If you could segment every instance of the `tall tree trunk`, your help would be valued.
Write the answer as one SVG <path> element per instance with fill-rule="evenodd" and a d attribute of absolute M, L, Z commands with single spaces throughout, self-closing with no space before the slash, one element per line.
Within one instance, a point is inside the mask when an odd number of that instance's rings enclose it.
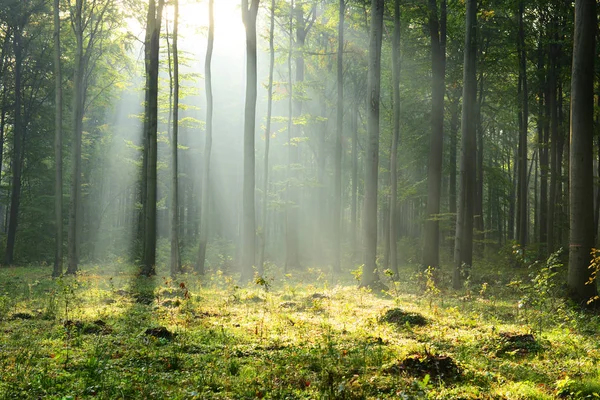
<path fill-rule="evenodd" d="M 69 216 L 68 249 L 68 264 L 67 273 L 72 274 L 78 272 L 79 256 L 80 231 L 81 217 L 80 211 L 81 197 L 81 157 L 83 125 L 84 94 L 84 66 L 83 37 L 84 33 L 83 18 L 83 0 L 76 0 L 75 11 L 73 25 L 76 42 L 74 75 L 73 86 L 73 132 L 72 149 L 70 199 Z"/>
<path fill-rule="evenodd" d="M 250 8 L 247 0 L 242 0 L 242 11 L 246 34 L 246 91 L 244 125 L 244 169 L 243 192 L 243 217 L 242 240 L 242 281 L 248 281 L 253 277 L 255 263 L 256 237 L 255 194 L 255 130 L 257 87 L 257 44 L 256 23 L 259 4 L 259 0 L 251 0 Z"/>
<path fill-rule="evenodd" d="M 269 160 L 270 148 L 271 126 L 272 113 L 273 93 L 273 89 L 275 54 L 274 42 L 275 16 L 275 0 L 271 0 L 270 26 L 269 35 L 269 51 L 270 56 L 269 63 L 268 94 L 267 114 L 265 132 L 265 149 L 263 171 L 263 185 L 262 190 L 263 194 L 262 211 L 261 217 L 262 237 L 259 250 L 258 269 L 259 275 L 263 276 L 264 270 L 265 251 L 267 236 L 267 222 L 268 200 L 269 178 Z"/>
<path fill-rule="evenodd" d="M 350 227 L 351 234 L 350 241 L 352 252 L 352 262 L 356 260 L 357 239 L 358 229 L 357 217 L 358 211 L 358 133 L 358 111 L 359 105 L 358 101 L 355 101 L 352 110 L 352 140 L 351 151 L 352 155 L 351 166 L 351 178 L 352 182 L 351 193 L 351 229 Z"/>
<path fill-rule="evenodd" d="M 145 124 L 146 159 L 145 184 L 146 190 L 144 203 L 145 207 L 144 213 L 144 238 L 142 268 L 142 274 L 148 276 L 155 275 L 156 253 L 156 223 L 157 217 L 156 212 L 157 204 L 157 140 L 158 118 L 158 83 L 159 61 L 159 46 L 162 11 L 164 4 L 164 0 L 158 0 L 158 5 L 155 0 L 150 0 L 147 22 L 147 31 L 145 47 L 146 71 L 146 97 Z"/>
<path fill-rule="evenodd" d="M 200 218 L 200 236 L 198 252 L 198 257 L 196 265 L 196 271 L 201 275 L 205 274 L 206 249 L 208 240 L 208 236 L 210 197 L 209 198 L 210 188 L 210 165 L 212 146 L 213 116 L 213 108 L 212 73 L 212 57 L 214 46 L 214 0 L 209 0 L 209 25 L 207 49 L 205 60 L 205 87 L 207 104 L 206 117 L 206 135 L 204 153 L 204 160 L 202 180 L 202 186 Z"/>
<path fill-rule="evenodd" d="M 172 157 L 172 185 L 171 189 L 172 193 L 171 206 L 171 275 L 174 276 L 181 272 L 180 250 L 179 237 L 179 194 L 178 171 L 178 142 L 179 120 L 179 92 L 180 88 L 179 81 L 178 33 L 179 5 L 179 0 L 173 0 L 174 10 L 173 45 L 173 78 L 174 82 L 173 105 L 173 121 L 171 147 Z"/>
<path fill-rule="evenodd" d="M 460 93 L 457 90 L 451 102 L 451 114 L 449 134 L 450 149 L 449 153 L 449 174 L 450 172 L 449 181 L 449 211 L 452 216 L 456 217 L 457 207 L 457 159 L 458 139 L 459 117 L 459 111 Z M 450 243 L 451 253 L 454 249 L 454 235 L 448 235 L 451 236 Z"/>
<path fill-rule="evenodd" d="M 537 122 L 538 140 L 539 162 L 539 202 L 538 225 L 538 238 L 540 245 L 538 254 L 538 258 L 544 258 L 547 252 L 547 232 L 548 188 L 548 144 L 547 131 L 545 128 L 545 121 L 548 116 L 544 113 L 547 101 L 546 94 L 548 90 L 545 90 L 546 84 L 544 69 L 544 51 L 542 43 L 543 37 L 540 33 L 540 38 L 538 44 L 538 76 L 539 83 L 538 100 L 538 113 Z"/>
<path fill-rule="evenodd" d="M 294 16 L 294 0 L 290 0 L 289 29 L 289 38 L 287 66 L 288 68 L 288 117 L 287 131 L 288 139 L 288 182 L 286 185 L 287 196 L 290 203 L 294 201 L 293 190 L 289 182 L 292 176 L 293 164 L 297 158 L 297 151 L 296 144 L 293 143 L 293 120 L 294 116 L 293 97 L 294 92 L 292 70 L 293 40 Z M 297 239 L 296 227 L 294 225 L 293 211 L 288 204 L 285 213 L 285 229 L 286 253 L 285 270 L 288 271 L 291 266 L 294 257 L 293 253 Z"/>
<path fill-rule="evenodd" d="M 365 193 L 363 223 L 364 244 L 365 248 L 364 255 L 364 264 L 361 283 L 362 287 L 374 287 L 378 285 L 379 280 L 376 269 L 377 233 L 377 197 L 379 154 L 379 130 L 380 103 L 381 55 L 384 5 L 384 0 L 371 0 L 371 9 L 370 37 L 367 92 L 368 106 L 368 136 L 366 154 Z"/>
<path fill-rule="evenodd" d="M 392 271 L 394 279 L 398 279 L 397 250 L 397 238 L 398 234 L 397 217 L 397 200 L 398 170 L 397 163 L 400 134 L 400 52 L 400 0 L 394 0 L 394 27 L 392 45 L 392 70 L 393 92 L 393 126 L 391 150 L 390 171 L 390 204 L 389 216 L 390 266 L 390 270 Z"/>
<path fill-rule="evenodd" d="M 475 108 L 477 84 L 476 79 L 476 64 L 477 44 L 476 33 L 477 25 L 476 16 L 477 4 L 476 0 L 466 0 L 466 25 L 463 81 L 462 138 L 460 178 L 460 192 L 457 211 L 456 234 L 454 260 L 453 287 L 457 289 L 461 288 L 465 266 L 469 268 L 472 264 L 473 242 L 473 218 L 475 171 L 473 155 L 475 151 L 476 140 L 475 135 Z"/>
<path fill-rule="evenodd" d="M 445 89 L 445 56 L 442 51 L 437 5 L 436 0 L 429 0 L 429 25 L 431 45 L 432 65 L 432 103 L 430 147 L 427 180 L 428 184 L 427 205 L 425 228 L 425 237 L 422 260 L 425 267 L 437 267 L 439 263 L 439 220 L 441 192 L 443 150 L 444 93 Z"/>
<path fill-rule="evenodd" d="M 337 99 L 336 132 L 334 154 L 334 198 L 332 222 L 333 226 L 332 232 L 333 238 L 333 269 L 335 273 L 341 271 L 341 227 L 342 203 L 341 199 L 342 195 L 342 147 L 343 125 L 344 103 L 344 86 L 343 73 L 344 61 L 343 57 L 344 43 L 345 3 L 346 0 L 339 0 L 338 48 L 337 53 Z"/>
<path fill-rule="evenodd" d="M 53 16 L 54 20 L 54 62 L 55 84 L 55 139 L 54 143 L 55 161 L 55 254 L 53 272 L 53 277 L 57 277 L 61 275 L 63 271 L 63 219 L 62 215 L 63 199 L 62 188 L 63 184 L 62 171 L 62 78 L 60 58 L 61 54 L 60 33 L 60 19 L 59 0 L 54 0 Z"/>
<path fill-rule="evenodd" d="M 570 233 L 568 283 L 569 295 L 576 301 L 585 302 L 597 296 L 596 283 L 589 268 L 591 257 L 590 253 L 594 244 L 593 205 L 593 172 L 594 96 L 594 57 L 590 56 L 595 53 L 595 39 L 597 27 L 596 0 L 575 0 L 575 23 L 571 88 L 571 123 L 570 146 Z"/>
<path fill-rule="evenodd" d="M 10 210 L 5 258 L 5 264 L 10 265 L 14 263 L 14 250 L 16 239 L 19 211 L 21 192 L 21 180 L 23 149 L 24 123 L 23 124 L 22 87 L 23 47 L 22 38 L 22 34 L 23 26 L 18 26 L 14 28 L 13 37 L 13 48 L 15 59 L 14 74 L 15 82 L 14 91 L 15 95 L 14 108 L 14 119 L 12 169 L 12 178 L 10 204 Z"/>
<path fill-rule="evenodd" d="M 517 230 L 518 231 L 517 238 L 519 245 L 523 250 L 527 244 L 527 228 L 529 217 L 527 202 L 528 187 L 527 184 L 527 144 L 528 122 L 528 97 L 527 74 L 527 56 L 525 46 L 525 38 L 523 18 L 524 12 L 524 1 L 520 0 L 519 5 L 518 17 L 519 33 L 518 43 L 519 63 L 519 134 L 518 157 L 518 182 L 517 205 L 517 219 L 518 223 Z"/>
<path fill-rule="evenodd" d="M 550 54 L 549 59 L 549 69 L 548 84 L 547 88 L 548 92 L 548 96 L 547 100 L 550 119 L 550 175 L 547 230 L 547 244 L 548 252 L 551 253 L 555 251 L 556 237 L 556 220 L 558 193 L 558 188 L 560 180 L 560 164 L 562 161 L 559 157 L 559 132 L 558 115 L 557 92 L 557 70 L 558 48 L 556 44 L 551 44 L 549 47 Z M 550 26 L 554 28 L 552 32 L 552 37 L 556 39 L 555 26 L 554 21 Z"/>

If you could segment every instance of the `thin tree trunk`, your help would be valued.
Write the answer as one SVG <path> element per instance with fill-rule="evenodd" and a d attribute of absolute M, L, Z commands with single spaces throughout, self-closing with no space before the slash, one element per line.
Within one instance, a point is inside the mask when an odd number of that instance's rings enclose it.
<path fill-rule="evenodd" d="M 268 87 L 268 97 L 267 112 L 265 132 L 265 149 L 263 171 L 263 185 L 262 189 L 263 195 L 261 222 L 262 232 L 262 238 L 259 249 L 258 268 L 259 275 L 263 276 L 264 270 L 265 251 L 267 236 L 267 220 L 268 200 L 269 178 L 269 161 L 270 147 L 271 125 L 272 113 L 273 93 L 273 89 L 275 54 L 274 42 L 275 24 L 275 0 L 271 0 L 270 28 L 269 35 L 269 47 L 270 53 Z"/>
<path fill-rule="evenodd" d="M 246 92 L 244 126 L 244 170 L 243 193 L 243 218 L 242 241 L 242 281 L 248 281 L 253 277 L 255 263 L 256 241 L 255 191 L 255 132 L 257 85 L 257 44 L 256 23 L 259 4 L 259 0 L 251 0 L 250 8 L 247 0 L 242 0 L 242 11 L 246 34 Z"/>
<path fill-rule="evenodd" d="M 204 160 L 202 182 L 200 229 L 200 236 L 198 252 L 198 257 L 196 265 L 196 271 L 201 275 L 205 274 L 206 249 L 208 240 L 208 236 L 210 197 L 209 198 L 210 188 L 210 164 L 212 147 L 213 115 L 213 108 L 212 73 L 212 57 L 214 46 L 214 0 L 209 0 L 209 27 L 207 49 L 205 60 L 205 87 L 207 104 L 206 119 L 206 135 L 204 153 Z"/>
<path fill-rule="evenodd" d="M 462 136 L 460 179 L 460 193 L 457 212 L 456 233 L 454 260 L 453 287 L 458 290 L 462 286 L 463 276 L 465 272 L 464 268 L 469 268 L 472 264 L 473 240 L 473 216 L 475 173 L 473 155 L 475 151 L 475 106 L 477 85 L 476 78 L 476 56 L 477 46 L 476 33 L 477 25 L 476 16 L 477 4 L 476 0 L 466 0 L 466 23 L 463 83 Z"/>
<path fill-rule="evenodd" d="M 60 37 L 60 21 L 59 10 L 60 0 L 54 0 L 54 7 L 53 11 L 54 23 L 54 62 L 55 84 L 55 139 L 54 143 L 55 159 L 55 250 L 55 254 L 53 272 L 53 278 L 62 275 L 63 269 L 63 220 L 62 213 L 63 201 L 62 188 L 63 184 L 62 179 L 62 79 L 60 59 L 61 52 Z"/>
<path fill-rule="evenodd" d="M 160 29 L 164 0 L 158 0 L 158 5 L 155 0 L 150 0 L 147 24 L 148 32 L 146 45 L 146 82 L 147 100 L 145 116 L 145 134 L 147 157 L 145 176 L 146 184 L 144 220 L 144 238 L 142 268 L 142 274 L 148 276 L 155 275 L 156 253 L 156 240 L 157 234 L 156 230 L 157 186 L 157 140 L 158 118 L 158 85 Z"/>
<path fill-rule="evenodd" d="M 521 0 L 519 4 L 518 20 L 519 28 L 519 90 L 519 128 L 518 163 L 517 167 L 518 171 L 517 216 L 518 225 L 517 230 L 517 239 L 520 247 L 524 249 L 527 244 L 528 237 L 527 233 L 528 220 L 527 193 L 528 195 L 527 176 L 527 154 L 528 110 L 527 63 L 526 65 L 527 58 L 525 46 L 525 38 L 523 18 L 524 12 L 524 1 Z"/>
<path fill-rule="evenodd" d="M 342 206 L 341 202 L 342 192 L 342 147 L 343 125 L 344 103 L 344 88 L 343 71 L 344 61 L 343 57 L 344 43 L 345 3 L 346 0 L 339 0 L 338 48 L 337 53 L 337 99 L 336 132 L 334 154 L 334 193 L 333 216 L 333 228 L 332 232 L 333 238 L 333 268 L 334 272 L 341 272 L 341 224 Z"/>
<path fill-rule="evenodd" d="M 589 267 L 591 258 L 590 253 L 594 244 L 594 235 L 595 229 L 591 215 L 593 215 L 593 176 L 594 92 L 594 57 L 590 56 L 595 50 L 595 39 L 597 27 L 596 0 L 575 0 L 575 25 L 571 88 L 571 124 L 570 147 L 570 233 L 568 283 L 569 294 L 575 301 L 586 302 L 597 297 L 596 282 Z"/>
<path fill-rule="evenodd" d="M 10 210 L 5 258 L 5 264 L 10 265 L 14 263 L 14 249 L 16 240 L 21 190 L 21 179 L 24 129 L 22 105 L 22 69 L 23 61 L 22 26 L 18 26 L 14 29 L 13 36 L 13 47 L 15 59 L 14 73 L 15 81 L 14 91 L 15 95 L 14 108 L 14 118 L 12 170 L 12 179 L 10 203 Z"/>
<path fill-rule="evenodd" d="M 377 232 L 377 197 L 379 154 L 379 131 L 380 102 L 381 56 L 383 22 L 384 0 L 371 0 L 371 15 L 368 75 L 367 91 L 368 107 L 368 136 L 366 154 L 365 193 L 363 223 L 364 244 L 365 248 L 364 257 L 364 264 L 361 282 L 362 287 L 378 287 L 379 279 L 376 268 Z"/>
<path fill-rule="evenodd" d="M 429 25 L 431 45 L 432 67 L 432 102 L 430 147 L 427 179 L 428 185 L 425 230 L 425 238 L 422 258 L 424 267 L 437 267 L 439 263 L 439 220 L 441 193 L 443 150 L 443 136 L 445 76 L 445 60 L 440 41 L 440 31 L 437 6 L 436 0 L 429 0 Z"/>
<path fill-rule="evenodd" d="M 392 271 L 394 279 L 398 279 L 397 250 L 397 238 L 398 234 L 397 217 L 397 200 L 398 170 L 397 163 L 400 134 L 400 52 L 400 0 L 394 0 L 394 27 L 392 45 L 392 70 L 393 92 L 393 128 L 391 150 L 390 173 L 390 208 L 389 215 L 390 269 Z"/>
<path fill-rule="evenodd" d="M 180 250 L 179 239 L 179 194 L 178 171 L 178 142 L 179 120 L 179 92 L 180 88 L 179 81 L 178 33 L 179 5 L 179 0 L 173 0 L 174 10 L 173 45 L 173 77 L 174 81 L 173 106 L 173 121 L 171 146 L 172 156 L 172 185 L 171 189 L 172 193 L 171 206 L 171 275 L 174 276 L 181 272 Z"/>
<path fill-rule="evenodd" d="M 67 273 L 72 274 L 78 272 L 79 256 L 79 244 L 80 242 L 79 227 L 81 223 L 80 219 L 81 185 L 81 154 L 82 142 L 84 97 L 83 96 L 84 65 L 83 40 L 83 0 L 76 0 L 75 13 L 73 25 L 76 42 L 75 61 L 73 89 L 73 129 L 72 152 L 71 170 L 72 174 L 70 192 L 69 222 L 68 243 L 68 264 Z"/>

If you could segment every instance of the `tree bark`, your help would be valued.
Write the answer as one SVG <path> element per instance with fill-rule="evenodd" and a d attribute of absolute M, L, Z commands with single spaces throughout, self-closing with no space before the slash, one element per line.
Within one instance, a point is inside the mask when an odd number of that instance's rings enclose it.
<path fill-rule="evenodd" d="M 14 249 L 16 241 L 21 191 L 21 182 L 24 128 L 22 104 L 22 83 L 23 50 L 22 35 L 23 26 L 15 26 L 13 33 L 13 48 L 15 60 L 14 73 L 15 83 L 14 90 L 15 94 L 14 109 L 14 118 L 12 170 L 12 177 L 10 207 L 5 258 L 5 264 L 12 265 L 14 261 Z"/>
<path fill-rule="evenodd" d="M 60 17 L 59 12 L 60 0 L 54 0 L 53 16 L 54 20 L 54 62 L 55 84 L 55 137 L 54 141 L 55 163 L 55 256 L 52 277 L 59 277 L 63 271 L 63 219 L 62 215 L 63 199 L 62 188 L 63 184 L 62 167 L 62 78 L 60 58 L 61 54 L 60 29 Z"/>
<path fill-rule="evenodd" d="M 243 217 L 242 240 L 242 281 L 249 281 L 254 274 L 256 246 L 255 186 L 255 131 L 257 84 L 257 43 L 256 22 L 259 4 L 259 0 L 251 0 L 250 7 L 247 0 L 242 0 L 242 14 L 246 32 L 246 91 L 244 125 L 244 169 L 243 192 Z"/>
<path fill-rule="evenodd" d="M 392 45 L 392 70 L 393 92 L 393 126 L 391 150 L 390 173 L 390 196 L 389 217 L 390 265 L 389 267 L 393 274 L 394 279 L 398 279 L 397 250 L 397 238 L 398 234 L 397 217 L 397 197 L 398 175 L 397 158 L 398 160 L 398 148 L 400 136 L 400 70 L 401 66 L 400 51 L 400 0 L 394 0 L 394 27 Z"/>
<path fill-rule="evenodd" d="M 271 126 L 272 113 L 273 93 L 273 89 L 275 54 L 274 42 L 275 24 L 275 0 L 271 0 L 269 40 L 269 67 L 267 113 L 265 131 L 265 149 L 263 171 L 263 185 L 262 189 L 263 195 L 261 219 L 262 240 L 260 244 L 258 262 L 258 272 L 261 277 L 264 273 L 264 267 L 265 251 L 267 236 L 267 222 L 268 200 L 269 178 L 269 160 L 270 148 Z"/>
<path fill-rule="evenodd" d="M 475 135 L 475 106 L 477 85 L 476 78 L 476 53 L 477 49 L 476 30 L 477 25 L 476 16 L 477 4 L 476 0 L 466 0 L 466 24 L 463 79 L 464 84 L 463 89 L 462 127 L 460 181 L 460 191 L 457 211 L 456 234 L 454 260 L 453 287 L 460 290 L 465 272 L 464 267 L 469 268 L 472 264 L 473 242 L 473 217 L 475 172 L 473 155 L 475 151 L 476 140 Z"/>
<path fill-rule="evenodd" d="M 150 0 L 147 22 L 147 31 L 145 47 L 146 71 L 146 100 L 145 121 L 146 161 L 145 182 L 146 191 L 145 195 L 144 226 L 144 239 L 142 265 L 142 275 L 151 276 L 156 274 L 156 240 L 157 234 L 156 230 L 157 186 L 157 140 L 158 118 L 158 83 L 159 61 L 159 46 L 162 11 L 164 4 L 164 0 L 158 0 L 158 5 L 155 0 Z"/>
<path fill-rule="evenodd" d="M 527 244 L 528 232 L 527 228 L 529 219 L 527 193 L 528 195 L 527 174 L 527 156 L 528 110 L 527 62 L 527 58 L 525 46 L 525 38 L 523 18 L 524 12 L 524 1 L 520 1 L 518 15 L 519 35 L 518 42 L 519 64 L 519 123 L 518 166 L 517 164 L 518 176 L 517 213 L 517 219 L 518 223 L 517 230 L 517 238 L 519 246 L 524 249 Z"/>
<path fill-rule="evenodd" d="M 214 48 L 214 0 L 209 0 L 209 25 L 207 49 L 205 60 L 205 86 L 207 106 L 206 115 L 206 133 L 203 165 L 200 219 L 200 236 L 198 252 L 198 257 L 196 265 L 196 272 L 201 275 L 205 274 L 206 249 L 208 241 L 208 236 L 210 197 L 210 166 L 212 146 L 213 122 L 213 108 L 212 71 L 212 56 Z"/>
<path fill-rule="evenodd" d="M 371 16 L 367 91 L 368 107 L 368 135 L 366 154 L 365 192 L 363 224 L 364 244 L 365 248 L 364 255 L 364 264 L 361 283 L 362 287 L 376 287 L 379 283 L 379 278 L 376 269 L 377 229 L 377 197 L 379 154 L 379 131 L 380 102 L 381 56 L 384 4 L 384 0 L 371 0 Z"/>
<path fill-rule="evenodd" d="M 432 102 L 430 147 L 427 180 L 428 184 L 426 220 L 425 225 L 425 238 L 422 258 L 424 267 L 437 267 L 439 263 L 439 220 L 441 192 L 443 150 L 444 95 L 445 87 L 445 56 L 442 52 L 440 33 L 440 27 L 436 0 L 429 0 L 429 25 L 431 45 L 432 67 Z"/>
<path fill-rule="evenodd" d="M 337 53 L 337 102 L 336 125 L 336 133 L 334 149 L 334 197 L 332 225 L 333 247 L 333 268 L 334 272 L 341 272 L 341 238 L 342 192 L 342 146 L 343 126 L 344 104 L 344 83 L 343 74 L 344 60 L 343 56 L 344 44 L 345 0 L 339 0 L 338 48 Z"/>
<path fill-rule="evenodd" d="M 181 272 L 179 233 L 179 193 L 178 170 L 178 144 L 179 122 L 179 93 L 180 89 L 179 78 L 178 34 L 179 6 L 179 0 L 173 0 L 174 10 L 173 45 L 173 77 L 174 83 L 173 92 L 173 120 L 171 145 L 172 161 L 171 177 L 172 181 L 171 194 L 171 261 L 171 276 L 174 276 Z"/>
<path fill-rule="evenodd" d="M 590 253 L 594 244 L 593 205 L 593 166 L 594 104 L 594 57 L 590 56 L 595 50 L 595 39 L 597 27 L 596 0 L 575 0 L 575 21 L 571 89 L 571 123 L 570 146 L 570 233 L 568 283 L 569 294 L 575 301 L 586 302 L 597 296 L 596 282 L 589 267 L 591 259 Z"/>

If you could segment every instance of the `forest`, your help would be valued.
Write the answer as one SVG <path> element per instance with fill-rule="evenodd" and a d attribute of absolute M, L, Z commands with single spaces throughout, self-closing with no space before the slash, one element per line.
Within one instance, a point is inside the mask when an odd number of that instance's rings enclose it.
<path fill-rule="evenodd" d="M 600 397 L 600 299 L 596 279 L 600 269 L 600 85 L 598 7 L 592 0 L 0 0 L 0 399 L 386 399 L 579 399 Z"/>

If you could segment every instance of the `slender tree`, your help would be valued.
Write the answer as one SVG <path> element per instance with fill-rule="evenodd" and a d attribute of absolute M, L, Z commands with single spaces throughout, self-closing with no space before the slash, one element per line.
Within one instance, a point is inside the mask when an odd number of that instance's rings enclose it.
<path fill-rule="evenodd" d="M 208 40 L 205 61 L 205 88 L 207 105 L 206 114 L 206 133 L 204 153 L 204 161 L 202 179 L 200 231 L 200 236 L 198 256 L 196 267 L 198 274 L 205 274 L 205 268 L 206 250 L 208 239 L 209 212 L 210 176 L 210 165 L 212 146 L 213 116 L 213 106 L 212 75 L 212 57 L 214 46 L 214 0 L 209 0 L 208 6 L 209 10 L 209 23 Z"/>
<path fill-rule="evenodd" d="M 597 296 L 596 283 L 589 268 L 591 257 L 590 253 L 594 244 L 595 228 L 593 224 L 593 157 L 594 119 L 594 58 L 590 55 L 595 53 L 595 40 L 597 29 L 596 0 L 575 0 L 575 21 L 571 89 L 570 171 L 570 232 L 568 286 L 572 298 L 578 301 L 585 302 Z"/>
<path fill-rule="evenodd" d="M 243 194 L 242 254 L 242 280 L 249 281 L 253 275 L 253 269 L 255 265 L 256 241 L 255 191 L 255 132 L 257 85 L 257 42 L 256 23 L 260 0 L 242 0 L 242 17 L 246 32 L 246 92 L 244 122 L 244 169 Z"/>
<path fill-rule="evenodd" d="M 146 159 L 144 163 L 146 168 L 144 172 L 144 186 L 146 190 L 143 204 L 144 208 L 143 213 L 144 221 L 143 230 L 144 236 L 142 266 L 142 274 L 150 276 L 155 274 L 156 254 L 156 233 L 157 171 L 157 140 L 158 118 L 158 83 L 159 61 L 159 45 L 161 22 L 164 0 L 150 0 L 147 17 L 147 27 L 145 47 L 146 81 L 146 100 L 144 116 L 144 155 Z"/>
<path fill-rule="evenodd" d="M 344 81 L 343 77 L 344 61 L 343 55 L 344 47 L 345 0 L 339 0 L 339 10 L 337 64 L 337 99 L 336 122 L 336 132 L 334 148 L 334 200 L 332 217 L 333 223 L 332 236 L 333 234 L 333 250 L 334 254 L 333 261 L 333 270 L 337 272 L 341 271 L 341 233 L 342 197 L 342 148 L 343 126 L 344 104 Z"/>
<path fill-rule="evenodd" d="M 178 35 L 179 5 L 179 0 L 173 0 L 174 14 L 173 39 L 172 49 L 173 53 L 173 117 L 172 135 L 171 142 L 172 163 L 171 174 L 172 172 L 171 199 L 171 275 L 174 276 L 181 272 L 179 236 L 179 193 L 178 170 L 178 142 L 179 120 L 179 94 L 180 90 L 179 77 Z"/>
<path fill-rule="evenodd" d="M 477 51 L 476 28 L 477 24 L 476 20 L 477 0 L 466 0 L 466 24 L 463 80 L 464 84 L 463 89 L 462 127 L 460 175 L 459 197 L 457 207 L 456 237 L 455 241 L 453 287 L 458 290 L 461 286 L 465 267 L 470 267 L 472 263 L 473 243 L 473 221 L 475 178 L 475 166 L 473 154 L 476 150 L 476 92 L 477 88 L 476 75 L 476 57 Z"/>
<path fill-rule="evenodd" d="M 519 127 L 518 160 L 517 166 L 518 176 L 517 209 L 517 237 L 519 245 L 523 248 L 527 245 L 527 229 L 529 217 L 528 209 L 527 160 L 528 105 L 527 64 L 527 56 L 525 46 L 525 38 L 523 17 L 524 13 L 524 1 L 519 1 L 518 19 L 519 33 L 518 38 L 519 72 L 518 77 L 519 81 L 518 85 L 519 91 L 518 95 L 519 109 L 519 117 L 518 115 Z"/>
<path fill-rule="evenodd" d="M 441 192 L 443 150 L 443 136 L 445 76 L 445 57 L 443 53 L 440 35 L 440 25 L 438 17 L 438 8 L 436 0 L 429 0 L 429 27 L 431 44 L 432 64 L 432 103 L 430 148 L 428 170 L 427 218 L 425 224 L 425 240 L 423 250 L 423 263 L 425 267 L 429 266 L 437 267 L 439 263 L 439 220 Z"/>
<path fill-rule="evenodd" d="M 63 219 L 62 215 L 63 199 L 62 188 L 63 184 L 62 175 L 62 78 L 60 57 L 61 53 L 60 28 L 60 0 L 54 0 L 53 14 L 54 28 L 54 62 L 55 84 L 55 139 L 54 143 L 55 159 L 55 255 L 53 273 L 53 277 L 57 277 L 61 275 L 63 271 Z"/>
<path fill-rule="evenodd" d="M 380 108 L 381 55 L 383 22 L 384 0 L 371 0 L 371 15 L 367 93 L 368 109 L 367 123 L 368 135 L 365 158 L 366 164 L 365 182 L 364 219 L 363 231 L 364 239 L 364 264 L 361 282 L 362 287 L 374 287 L 380 284 L 376 269 L 377 233 L 377 193 L 379 158 L 379 134 L 380 128 L 379 124 Z"/>
<path fill-rule="evenodd" d="M 271 125 L 272 113 L 274 72 L 275 56 L 274 38 L 275 30 L 275 9 L 276 5 L 275 0 L 271 0 L 270 17 L 269 44 L 269 56 L 270 54 L 269 65 L 268 92 L 267 109 L 267 113 L 265 129 L 265 151 L 263 163 L 263 184 L 262 191 L 263 195 L 261 219 L 262 237 L 259 250 L 258 267 L 258 273 L 262 276 L 264 269 L 264 259 L 267 236 L 267 214 L 269 182 L 269 161 L 270 147 Z"/>
<path fill-rule="evenodd" d="M 398 169 L 397 165 L 398 153 L 398 146 L 400 134 L 400 33 L 400 0 L 394 0 L 394 26 L 392 46 L 392 71 L 393 93 L 393 128 L 391 149 L 390 174 L 390 203 L 389 220 L 390 226 L 389 230 L 390 250 L 390 269 L 396 278 L 398 277 L 397 256 L 397 203 Z"/>

